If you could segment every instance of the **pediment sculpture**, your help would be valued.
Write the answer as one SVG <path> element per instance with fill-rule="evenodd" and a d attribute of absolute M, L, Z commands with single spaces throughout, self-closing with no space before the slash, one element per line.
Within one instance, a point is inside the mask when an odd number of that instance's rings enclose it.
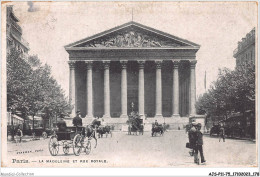
<path fill-rule="evenodd" d="M 85 47 L 153 47 L 172 46 L 179 46 L 181 45 L 174 43 L 176 44 L 164 45 L 167 43 L 171 43 L 168 41 L 163 41 L 153 36 L 148 36 L 148 35 L 133 31 L 132 31 L 121 34 L 120 34 L 106 38 L 94 40 L 86 44 Z"/>

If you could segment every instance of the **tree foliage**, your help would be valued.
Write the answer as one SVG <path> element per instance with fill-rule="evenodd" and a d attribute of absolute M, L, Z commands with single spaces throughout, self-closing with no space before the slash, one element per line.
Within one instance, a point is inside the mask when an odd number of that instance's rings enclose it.
<path fill-rule="evenodd" d="M 235 70 L 230 70 L 226 68 L 219 70 L 219 74 L 217 80 L 213 84 L 209 90 L 198 98 L 196 105 L 196 109 L 198 114 L 204 114 L 211 115 L 211 117 L 220 117 L 223 119 L 227 118 L 231 113 L 235 112 L 239 112 L 243 114 L 248 110 L 255 111 L 255 64 L 252 62 L 245 62 L 243 65 L 237 66 Z"/>
<path fill-rule="evenodd" d="M 37 56 L 31 56 L 26 59 L 20 57 L 20 53 L 14 49 L 10 53 L 7 57 L 7 99 L 8 107 L 14 110 L 22 112 L 23 118 L 25 118 L 30 115 L 34 117 L 38 113 L 42 113 L 42 117 L 46 119 L 53 118 L 58 115 L 66 112 L 71 109 L 66 97 L 65 98 L 64 92 L 61 88 L 57 82 L 51 75 L 51 68 L 48 64 L 42 65 L 42 64 Z"/>

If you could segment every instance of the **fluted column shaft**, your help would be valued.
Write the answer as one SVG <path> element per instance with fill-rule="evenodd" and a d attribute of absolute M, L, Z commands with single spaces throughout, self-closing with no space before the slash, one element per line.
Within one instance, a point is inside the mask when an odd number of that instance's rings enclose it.
<path fill-rule="evenodd" d="M 86 117 L 92 118 L 93 116 L 93 92 L 92 77 L 92 63 L 94 62 L 90 61 L 86 61 L 87 67 L 87 82 L 86 80 L 87 86 L 87 115 Z"/>
<path fill-rule="evenodd" d="M 110 72 L 109 74 L 110 61 L 103 61 L 104 67 L 104 118 L 108 118 L 112 117 L 110 115 L 110 82 L 109 78 Z"/>
<path fill-rule="evenodd" d="M 75 86 L 76 88 L 75 77 L 75 63 L 77 62 L 73 61 L 69 61 L 68 64 L 69 64 L 70 72 L 70 78 L 69 93 L 69 101 L 70 103 L 73 107 L 71 114 L 72 117 L 74 117 L 76 113 L 76 95 L 75 90 L 76 90 Z"/>
<path fill-rule="evenodd" d="M 127 115 L 127 61 L 120 61 L 122 69 L 121 72 L 121 114 L 120 118 L 125 118 L 129 117 Z"/>
<path fill-rule="evenodd" d="M 197 61 L 196 60 L 194 61 L 190 61 L 190 116 L 194 116 L 196 113 L 195 105 L 196 101 L 196 82 L 195 69 Z"/>
<path fill-rule="evenodd" d="M 173 100 L 172 98 L 173 102 L 173 109 L 172 107 L 173 111 L 173 116 L 179 116 L 179 75 L 178 68 L 179 62 L 177 61 L 173 61 Z"/>
<path fill-rule="evenodd" d="M 138 61 L 139 67 L 139 75 L 138 90 L 138 102 L 139 114 L 142 118 L 144 115 L 144 65 L 145 61 L 141 60 L 143 61 Z"/>
<path fill-rule="evenodd" d="M 162 117 L 162 87 L 161 76 L 162 78 L 161 73 L 161 67 L 162 61 L 155 61 L 156 65 L 156 109 L 155 116 L 158 117 Z"/>

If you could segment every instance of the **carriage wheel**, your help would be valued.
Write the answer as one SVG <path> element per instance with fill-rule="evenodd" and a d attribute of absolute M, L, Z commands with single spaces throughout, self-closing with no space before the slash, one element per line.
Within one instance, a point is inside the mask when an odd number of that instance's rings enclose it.
<path fill-rule="evenodd" d="M 91 143 L 92 142 L 88 141 L 85 148 L 85 152 L 88 156 L 90 154 L 91 150 Z"/>
<path fill-rule="evenodd" d="M 42 134 L 43 139 L 46 139 L 48 135 L 46 134 L 48 133 L 44 132 Z"/>
<path fill-rule="evenodd" d="M 70 148 L 68 143 L 66 142 L 64 142 L 63 146 L 63 150 L 64 154 L 68 154 L 69 152 L 69 148 Z"/>
<path fill-rule="evenodd" d="M 56 156 L 58 153 L 59 149 L 59 145 L 58 140 L 56 136 L 51 136 L 49 143 L 49 151 L 52 156 Z"/>
<path fill-rule="evenodd" d="M 79 134 L 78 134 L 74 137 L 73 142 L 73 151 L 76 156 L 79 156 L 81 152 L 82 144 L 85 142 L 82 140 L 82 136 Z"/>

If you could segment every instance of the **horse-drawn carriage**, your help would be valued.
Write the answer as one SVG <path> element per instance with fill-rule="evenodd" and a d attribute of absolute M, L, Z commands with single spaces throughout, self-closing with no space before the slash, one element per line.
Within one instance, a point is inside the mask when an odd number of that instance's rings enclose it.
<path fill-rule="evenodd" d="M 157 136 L 155 135 L 160 134 L 162 137 L 164 133 L 164 126 L 161 124 L 156 125 L 154 122 L 152 125 L 152 136 Z"/>
<path fill-rule="evenodd" d="M 33 131 L 32 129 L 32 135 L 34 140 L 36 137 L 42 137 L 44 139 L 48 138 L 51 134 L 52 135 L 54 130 L 53 130 L 46 128 L 41 127 L 37 127 L 36 129 L 35 127 Z"/>
<path fill-rule="evenodd" d="M 73 151 L 76 156 L 80 155 L 80 154 L 83 150 L 87 155 L 90 154 L 91 150 L 91 143 L 90 141 L 93 137 L 96 141 L 96 143 L 95 148 L 97 144 L 97 141 L 95 137 L 95 132 L 93 128 L 88 126 L 86 128 L 82 126 L 74 127 L 76 126 L 71 126 L 66 128 L 66 131 L 60 131 L 54 132 L 54 134 L 50 137 L 49 146 L 49 150 L 52 156 L 56 156 L 57 155 L 59 151 L 59 149 L 60 145 L 63 149 L 64 154 L 68 154 L 70 148 L 73 148 Z"/>
<path fill-rule="evenodd" d="M 23 124 L 9 125 L 7 127 L 7 136 L 9 135 L 16 134 L 18 129 L 19 129 L 23 132 L 23 136 L 24 135 L 32 136 L 33 141 L 34 139 L 42 137 L 44 139 L 48 138 L 51 134 L 52 135 L 55 130 L 56 129 L 52 129 L 41 127 L 34 127 L 36 128 L 32 129 L 28 122 L 25 121 Z"/>
<path fill-rule="evenodd" d="M 110 134 L 112 138 L 112 134 L 111 127 L 107 125 L 105 126 L 99 126 L 97 129 L 98 137 L 101 138 L 102 138 L 105 133 L 107 139 L 108 135 L 109 134 Z"/>
<path fill-rule="evenodd" d="M 143 135 L 144 128 L 143 123 L 143 119 L 141 119 L 139 115 L 137 113 L 133 112 L 129 115 L 129 118 L 126 123 L 128 124 L 128 133 L 130 136 L 132 132 L 136 133 L 136 136 L 138 131 L 140 136 L 141 133 Z"/>

